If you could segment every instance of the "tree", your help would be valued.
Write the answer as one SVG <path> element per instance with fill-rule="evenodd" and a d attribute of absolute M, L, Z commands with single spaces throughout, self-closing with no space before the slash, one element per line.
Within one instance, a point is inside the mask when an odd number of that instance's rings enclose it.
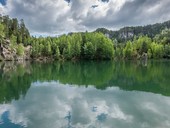
<path fill-rule="evenodd" d="M 4 33 L 4 28 L 3 24 L 0 23 L 0 38 L 3 38 L 5 34 Z"/>
<path fill-rule="evenodd" d="M 135 41 L 135 46 L 133 46 L 137 48 L 136 49 L 140 56 L 141 55 L 144 53 L 147 53 L 149 48 L 150 48 L 150 46 L 152 42 L 151 38 L 150 38 L 146 36 L 140 36 L 138 40 Z"/>
<path fill-rule="evenodd" d="M 113 44 L 111 40 L 101 33 L 90 33 L 92 34 L 88 35 L 87 41 L 93 42 L 92 43 L 94 47 L 95 54 L 94 57 L 98 59 L 109 59 L 113 58 L 114 54 L 114 48 Z"/>
<path fill-rule="evenodd" d="M 86 44 L 85 42 L 84 49 L 84 57 L 88 59 L 89 57 L 89 59 L 93 59 L 95 54 L 95 49 L 92 43 L 91 42 L 87 42 Z"/>
<path fill-rule="evenodd" d="M 44 48 L 44 46 L 41 42 L 39 45 L 39 52 L 41 55 L 45 55 Z"/>
<path fill-rule="evenodd" d="M 115 49 L 115 57 L 118 58 L 123 58 L 123 50 L 122 46 L 120 47 L 117 46 Z"/>
<path fill-rule="evenodd" d="M 11 48 L 14 49 L 17 47 L 17 37 L 12 34 L 10 38 L 11 43 L 10 44 Z"/>
<path fill-rule="evenodd" d="M 164 56 L 165 58 L 169 58 L 170 56 L 170 45 L 169 44 L 165 44 L 167 45 L 164 45 Z"/>
<path fill-rule="evenodd" d="M 47 43 L 47 55 L 51 55 L 52 54 L 51 45 L 49 41 Z"/>
<path fill-rule="evenodd" d="M 128 59 L 132 59 L 133 55 L 133 49 L 132 42 L 128 41 L 125 48 L 123 50 L 123 54 L 124 58 Z"/>
<path fill-rule="evenodd" d="M 60 52 L 58 46 L 56 48 L 55 55 L 55 59 L 59 59 L 60 55 Z"/>
<path fill-rule="evenodd" d="M 67 36 L 65 35 L 63 35 L 59 37 L 58 40 L 58 44 L 60 52 L 60 54 L 63 54 L 64 52 L 64 50 L 67 45 Z"/>
<path fill-rule="evenodd" d="M 167 28 L 163 30 L 162 31 L 159 35 L 158 33 L 154 38 L 154 41 L 158 43 L 161 43 L 165 45 L 166 44 L 170 44 L 170 29 L 167 29 Z"/>
<path fill-rule="evenodd" d="M 67 44 L 63 51 L 63 55 L 65 59 L 71 59 L 72 55 L 71 50 L 70 51 L 71 47 L 70 42 L 67 42 Z"/>
<path fill-rule="evenodd" d="M 4 29 L 5 37 L 8 38 L 9 38 L 9 32 L 10 24 L 10 20 L 9 16 L 3 16 L 3 19 L 2 24 L 4 25 Z"/>
<path fill-rule="evenodd" d="M 162 44 L 158 44 L 154 42 L 151 44 L 152 57 L 154 58 L 158 58 L 156 59 L 161 58 L 163 57 L 163 45 Z"/>
<path fill-rule="evenodd" d="M 18 33 L 19 26 L 17 18 L 13 18 L 11 21 L 11 25 L 9 26 L 11 26 L 10 30 L 11 28 L 10 33 L 10 37 L 12 35 L 17 36 L 17 31 Z"/>
<path fill-rule="evenodd" d="M 81 46 L 79 41 L 74 40 L 71 45 L 70 50 L 71 50 L 70 53 L 71 54 L 72 58 L 79 58 L 80 56 L 81 50 Z"/>
<path fill-rule="evenodd" d="M 150 57 L 151 59 L 152 55 L 151 48 L 150 50 L 149 48 L 147 54 L 149 59 Z"/>
<path fill-rule="evenodd" d="M 32 49 L 31 54 L 34 58 L 35 57 L 39 56 L 39 42 L 36 40 L 34 40 L 32 44 Z"/>

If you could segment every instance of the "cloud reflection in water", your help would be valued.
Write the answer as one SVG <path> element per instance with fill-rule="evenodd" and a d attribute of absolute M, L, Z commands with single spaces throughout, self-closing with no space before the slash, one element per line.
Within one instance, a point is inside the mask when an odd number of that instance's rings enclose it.
<path fill-rule="evenodd" d="M 88 88 L 82 86 L 80 87 L 72 85 L 64 85 L 59 82 L 38 82 L 32 83 L 31 87 L 28 91 L 25 97 L 18 100 L 13 100 L 10 104 L 6 104 L 0 105 L 0 122 L 3 123 L 3 119 L 2 116 L 4 112 L 9 111 L 9 119 L 12 123 L 17 124 L 31 128 L 52 128 L 57 126 L 59 128 L 72 128 L 70 127 L 79 128 L 88 128 L 95 127 L 110 128 L 114 126 L 118 128 L 133 128 L 131 127 L 140 128 L 148 128 L 152 127 L 157 128 L 163 127 L 164 128 L 170 128 L 170 110 L 169 112 L 170 104 L 170 97 L 160 96 L 162 95 L 157 94 L 135 91 L 126 91 L 120 90 L 116 87 L 107 88 L 106 90 L 99 90 L 90 85 Z"/>

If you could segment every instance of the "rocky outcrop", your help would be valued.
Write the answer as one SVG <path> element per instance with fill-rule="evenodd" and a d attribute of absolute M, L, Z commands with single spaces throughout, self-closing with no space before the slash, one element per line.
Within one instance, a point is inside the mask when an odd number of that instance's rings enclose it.
<path fill-rule="evenodd" d="M 32 46 L 31 45 L 27 45 L 29 46 L 25 47 L 24 52 L 24 59 L 26 60 L 30 60 L 31 58 L 31 52 Z"/>
<path fill-rule="evenodd" d="M 147 53 L 143 53 L 141 57 L 142 60 L 147 60 L 148 58 L 148 54 Z"/>
<path fill-rule="evenodd" d="M 11 47 L 10 44 L 10 40 L 4 39 L 2 43 L 0 43 L 0 60 L 11 61 L 15 60 L 18 61 L 28 60 L 32 58 L 30 56 L 31 46 L 24 47 L 24 55 L 22 56 L 17 55 L 17 53 L 16 49 Z"/>
<path fill-rule="evenodd" d="M 0 54 L 2 59 L 5 60 L 14 60 L 14 56 L 16 55 L 16 50 L 11 48 L 10 47 L 10 41 L 8 40 L 4 40 L 0 45 Z"/>

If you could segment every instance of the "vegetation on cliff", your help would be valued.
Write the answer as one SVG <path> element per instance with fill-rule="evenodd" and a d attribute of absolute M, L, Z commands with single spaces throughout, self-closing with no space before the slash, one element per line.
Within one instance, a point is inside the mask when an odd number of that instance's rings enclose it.
<path fill-rule="evenodd" d="M 170 28 L 170 20 L 162 23 L 158 23 L 151 25 L 142 26 L 138 26 L 124 27 L 119 30 L 115 31 L 109 30 L 105 28 L 100 28 L 96 29 L 96 32 L 100 32 L 106 35 L 110 38 L 114 40 L 115 38 L 119 43 L 121 43 L 119 42 L 124 43 L 128 40 L 133 40 L 134 36 L 140 37 L 138 36 L 143 36 L 147 35 L 148 37 L 153 38 L 155 37 L 155 35 L 159 34 L 166 28 Z"/>

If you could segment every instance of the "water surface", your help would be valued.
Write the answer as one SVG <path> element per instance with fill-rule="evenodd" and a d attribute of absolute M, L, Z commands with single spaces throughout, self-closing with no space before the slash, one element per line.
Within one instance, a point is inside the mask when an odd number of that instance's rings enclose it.
<path fill-rule="evenodd" d="M 170 126 L 170 78 L 169 80 L 170 72 L 170 61 L 162 60 L 164 61 L 150 61 L 146 63 L 129 61 L 125 62 L 113 62 L 109 61 L 95 62 L 66 62 L 44 63 L 33 63 L 29 62 L 21 63 L 13 62 L 0 63 L 0 128 L 48 128 L 114 128 L 112 127 L 121 128 L 169 128 Z"/>

